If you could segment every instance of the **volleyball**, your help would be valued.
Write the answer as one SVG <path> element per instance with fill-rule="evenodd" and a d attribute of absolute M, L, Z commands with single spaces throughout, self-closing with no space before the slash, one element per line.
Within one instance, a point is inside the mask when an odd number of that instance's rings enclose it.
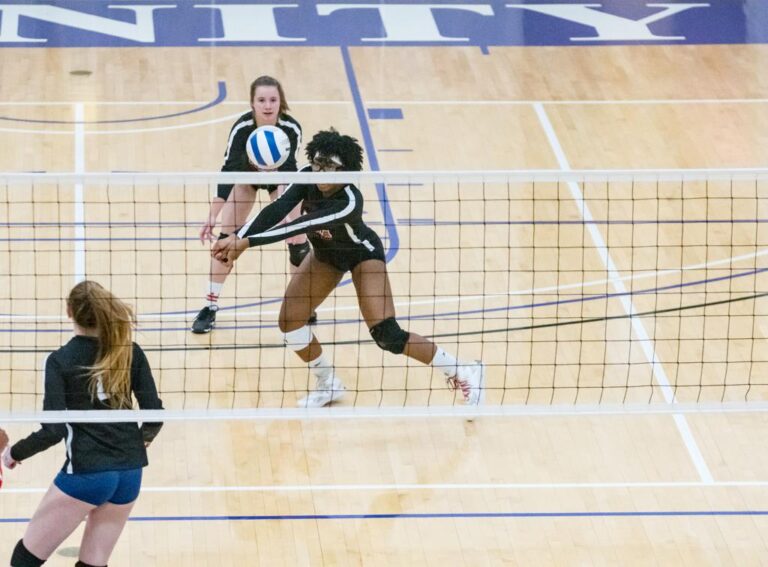
<path fill-rule="evenodd" d="M 262 126 L 253 131 L 249 136 L 246 143 L 246 149 L 249 160 L 252 164 L 260 169 L 269 170 L 277 169 L 288 159 L 291 149 L 291 143 L 286 133 L 281 129 L 275 126 Z"/>

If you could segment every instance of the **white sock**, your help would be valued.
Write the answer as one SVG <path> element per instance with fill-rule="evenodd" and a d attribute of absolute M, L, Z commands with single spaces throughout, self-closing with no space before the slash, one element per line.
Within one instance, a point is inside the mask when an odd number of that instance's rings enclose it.
<path fill-rule="evenodd" d="M 308 363 L 310 370 L 318 379 L 322 380 L 330 378 L 333 375 L 334 369 L 333 365 L 326 359 L 322 353 L 316 358 Z"/>
<path fill-rule="evenodd" d="M 218 308 L 218 301 L 221 290 L 223 286 L 223 283 L 209 281 L 208 284 L 206 297 L 206 301 L 208 301 L 208 306 L 212 308 Z"/>
<path fill-rule="evenodd" d="M 430 363 L 431 366 L 441 371 L 448 378 L 454 377 L 457 373 L 458 362 L 456 358 L 438 346 L 432 361 Z"/>

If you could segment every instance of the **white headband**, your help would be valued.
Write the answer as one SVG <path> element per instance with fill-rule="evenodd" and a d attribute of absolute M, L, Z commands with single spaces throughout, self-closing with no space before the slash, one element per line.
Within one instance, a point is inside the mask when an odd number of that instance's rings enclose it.
<path fill-rule="evenodd" d="M 322 153 L 318 152 L 315 155 L 314 159 L 318 159 L 317 158 L 329 160 L 339 166 L 343 166 L 344 165 L 342 161 L 339 156 L 335 155 L 329 156 L 324 156 Z"/>

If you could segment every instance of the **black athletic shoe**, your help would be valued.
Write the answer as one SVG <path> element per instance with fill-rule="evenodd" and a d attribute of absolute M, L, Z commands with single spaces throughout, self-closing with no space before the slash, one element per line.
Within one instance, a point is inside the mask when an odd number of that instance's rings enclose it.
<path fill-rule="evenodd" d="M 317 321 L 317 315 L 316 311 L 313 311 L 313 312 L 307 321 L 308 325 L 314 325 Z"/>
<path fill-rule="evenodd" d="M 192 325 L 191 332 L 197 334 L 203 334 L 211 332 L 215 326 L 216 314 L 218 309 L 207 306 L 202 308 L 196 317 Z"/>

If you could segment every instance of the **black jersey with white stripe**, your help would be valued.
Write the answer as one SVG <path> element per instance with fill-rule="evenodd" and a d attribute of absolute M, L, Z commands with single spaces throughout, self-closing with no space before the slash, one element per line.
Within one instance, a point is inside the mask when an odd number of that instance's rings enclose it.
<path fill-rule="evenodd" d="M 365 251 L 383 256 L 383 247 L 377 234 L 363 222 L 363 197 L 358 188 L 353 185 L 346 185 L 329 196 L 325 196 L 316 185 L 295 183 L 289 185 L 280 197 L 262 209 L 260 213 L 238 231 L 238 237 L 249 239 L 250 247 L 279 241 L 300 234 L 306 234 L 316 251 L 342 255 L 346 252 Z M 303 214 L 294 221 L 277 226 L 294 207 L 300 203 Z M 311 171 L 311 167 L 307 166 L 300 171 Z"/>
<path fill-rule="evenodd" d="M 222 172 L 249 172 L 257 170 L 249 162 L 246 150 L 246 143 L 249 136 L 257 127 L 252 112 L 249 111 L 238 118 L 231 128 L 224 157 L 224 163 L 221 169 Z M 297 161 L 301 150 L 302 136 L 302 130 L 300 125 L 291 115 L 281 114 L 278 119 L 276 126 L 285 132 L 291 143 L 291 154 L 284 164 L 279 167 L 277 171 L 292 172 L 297 171 Z M 226 200 L 232 190 L 233 184 L 219 184 L 217 188 L 217 196 Z"/>
<path fill-rule="evenodd" d="M 14 444 L 10 454 L 16 461 L 22 461 L 64 440 L 66 448 L 66 460 L 62 470 L 70 474 L 132 469 L 146 466 L 148 462 L 144 443 L 152 441 L 162 427 L 162 423 L 144 423 L 140 426 L 134 422 L 122 423 L 68 423 L 42 424 L 42 428 Z M 88 368 L 96 362 L 99 346 L 98 338 L 76 335 L 65 345 L 47 357 L 45 367 L 45 389 L 43 409 L 47 411 L 111 409 L 108 405 L 97 397 L 93 399 L 89 390 Z M 131 373 L 131 389 L 141 409 L 163 409 L 145 353 L 138 344 L 133 343 L 133 355 Z"/>

